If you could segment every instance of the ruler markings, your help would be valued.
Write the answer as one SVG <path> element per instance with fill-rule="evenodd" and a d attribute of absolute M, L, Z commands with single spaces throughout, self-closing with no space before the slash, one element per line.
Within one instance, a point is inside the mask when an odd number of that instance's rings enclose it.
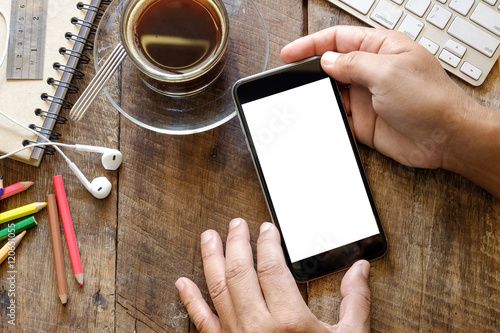
<path fill-rule="evenodd" d="M 48 0 L 12 0 L 11 21 L 11 36 L 9 36 L 9 50 L 7 62 L 7 79 L 43 79 L 43 73 L 45 46 L 47 10 L 48 10 Z"/>

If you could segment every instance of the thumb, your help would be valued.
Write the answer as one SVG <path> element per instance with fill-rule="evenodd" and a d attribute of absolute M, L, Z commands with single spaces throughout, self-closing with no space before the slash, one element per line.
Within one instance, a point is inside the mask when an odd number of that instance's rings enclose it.
<path fill-rule="evenodd" d="M 348 83 L 355 83 L 367 87 L 371 87 L 380 82 L 381 74 L 388 73 L 383 68 L 385 64 L 381 62 L 381 56 L 376 54 L 358 51 L 349 52 L 344 54 L 331 51 L 328 51 L 323 54 L 321 61 L 321 66 L 325 72 L 339 82 Z"/>
<path fill-rule="evenodd" d="M 340 319 L 336 329 L 341 332 L 370 332 L 371 307 L 369 283 L 368 278 L 370 268 L 370 264 L 365 260 L 360 260 L 353 265 L 347 272 L 344 277 L 341 284 L 341 292 L 343 299 L 340 308 Z"/>

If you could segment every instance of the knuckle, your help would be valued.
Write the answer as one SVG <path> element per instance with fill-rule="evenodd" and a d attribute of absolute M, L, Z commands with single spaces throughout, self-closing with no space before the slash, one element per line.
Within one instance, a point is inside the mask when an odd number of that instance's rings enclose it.
<path fill-rule="evenodd" d="M 341 58 L 343 62 L 342 65 L 346 70 L 351 71 L 355 68 L 359 61 L 359 56 L 357 51 L 352 51 L 354 52 L 349 52 L 345 54 Z"/>
<path fill-rule="evenodd" d="M 182 298 L 182 302 L 185 307 L 188 311 L 188 312 L 196 305 L 197 301 L 194 297 L 193 297 L 190 296 L 183 299 Z"/>
<path fill-rule="evenodd" d="M 248 242 L 248 240 L 245 235 L 239 232 L 229 232 L 227 238 L 227 242 Z"/>
<path fill-rule="evenodd" d="M 369 311 L 371 304 L 371 293 L 369 288 L 367 287 L 361 287 L 363 288 L 358 288 L 357 293 L 366 301 L 362 303 L 368 308 L 368 312 Z"/>
<path fill-rule="evenodd" d="M 205 263 L 206 261 L 211 259 L 217 257 L 218 253 L 216 249 L 212 247 L 204 247 L 206 248 L 202 248 L 201 254 L 203 262 Z"/>
<path fill-rule="evenodd" d="M 205 261 L 210 258 L 215 256 L 215 251 L 211 249 L 206 250 L 202 251 L 202 260 Z"/>
<path fill-rule="evenodd" d="M 271 278 L 275 277 L 280 276 L 284 273 L 284 267 L 281 263 L 274 259 L 270 259 L 268 260 L 262 260 L 258 263 L 257 267 L 257 271 L 259 278 Z"/>
<path fill-rule="evenodd" d="M 237 281 L 243 278 L 249 274 L 253 268 L 253 267 L 248 266 L 246 265 L 244 260 L 242 259 L 238 259 L 233 261 L 227 265 L 225 275 L 226 279 L 228 282 L 233 281 Z"/>
<path fill-rule="evenodd" d="M 204 316 L 199 316 L 201 317 L 196 318 L 195 325 L 197 329 L 200 333 L 209 332 L 211 332 L 211 325 L 210 320 L 208 317 Z"/>
<path fill-rule="evenodd" d="M 208 287 L 211 299 L 215 304 L 219 299 L 224 298 L 226 294 L 227 296 L 228 288 L 226 281 L 223 276 L 219 278 L 215 279 L 209 283 Z"/>

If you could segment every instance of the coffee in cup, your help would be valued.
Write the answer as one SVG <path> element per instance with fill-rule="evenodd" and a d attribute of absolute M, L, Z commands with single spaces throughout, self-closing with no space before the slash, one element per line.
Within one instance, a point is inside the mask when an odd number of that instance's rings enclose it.
<path fill-rule="evenodd" d="M 155 91 L 168 96 L 177 97 L 183 97 L 195 94 L 203 90 L 219 77 L 226 63 L 229 35 L 229 18 L 222 0 L 130 0 L 125 2 L 121 13 L 120 30 L 122 43 L 129 57 L 140 72 L 141 78 L 148 87 Z"/>

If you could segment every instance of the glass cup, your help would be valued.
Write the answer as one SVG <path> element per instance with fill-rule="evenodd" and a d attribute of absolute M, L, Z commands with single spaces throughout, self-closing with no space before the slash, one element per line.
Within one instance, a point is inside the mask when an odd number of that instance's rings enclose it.
<path fill-rule="evenodd" d="M 227 58 L 229 35 L 229 17 L 222 0 L 129 0 L 124 3 L 120 19 L 120 35 L 122 44 L 129 58 L 138 69 L 140 78 L 151 89 L 161 94 L 172 97 L 186 97 L 201 92 L 217 79 L 223 71 Z"/>

